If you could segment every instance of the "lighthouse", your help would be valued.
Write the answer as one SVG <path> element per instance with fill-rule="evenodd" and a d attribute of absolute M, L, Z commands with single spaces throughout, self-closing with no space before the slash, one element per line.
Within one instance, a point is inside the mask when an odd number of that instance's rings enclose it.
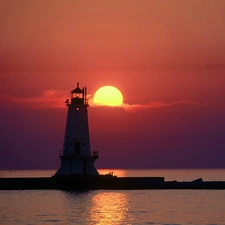
<path fill-rule="evenodd" d="M 61 160 L 61 166 L 57 172 L 56 172 L 55 176 L 88 175 L 99 175 L 94 165 L 95 160 L 98 158 L 98 152 L 96 151 L 91 152 L 89 133 L 88 118 L 88 114 L 87 107 L 88 109 L 87 91 L 87 87 L 80 88 L 77 82 L 77 87 L 71 91 L 71 99 L 66 99 L 66 106 L 68 107 L 68 111 L 65 132 L 63 147 L 60 152 L 59 156 Z"/>

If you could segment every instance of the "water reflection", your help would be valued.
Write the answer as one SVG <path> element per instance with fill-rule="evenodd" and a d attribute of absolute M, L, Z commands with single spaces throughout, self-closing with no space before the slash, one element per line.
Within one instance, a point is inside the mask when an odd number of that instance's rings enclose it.
<path fill-rule="evenodd" d="M 129 205 L 129 201 L 128 194 L 120 192 L 104 191 L 105 192 L 100 192 L 93 195 L 92 199 L 92 203 L 90 209 L 90 217 L 88 222 L 92 222 L 92 224 L 104 225 L 107 224 L 121 224 L 126 223 L 130 220 L 131 220 L 128 215 Z"/>
<path fill-rule="evenodd" d="M 90 225 L 101 224 L 113 225 L 126 224 L 152 224 L 156 225 L 173 224 L 211 224 L 224 225 L 225 217 L 224 213 L 225 209 L 225 194 L 224 190 L 141 190 L 107 191 L 101 190 L 77 192 L 79 191 L 38 190 L 34 190 L 6 191 L 2 190 L 0 193 L 0 224 L 8 225 L 15 224 L 21 225 L 28 224 L 42 225 L 69 224 L 86 224 Z"/>
<path fill-rule="evenodd" d="M 65 221 L 69 224 L 74 223 L 89 224 L 108 225 L 123 224 L 127 224 L 129 221 L 132 222 L 132 219 L 129 213 L 129 193 L 124 191 L 109 191 L 98 190 L 94 191 L 86 191 L 82 192 L 70 191 L 63 191 L 64 198 L 62 200 L 61 205 L 63 205 L 63 211 L 65 212 L 64 217 Z"/>

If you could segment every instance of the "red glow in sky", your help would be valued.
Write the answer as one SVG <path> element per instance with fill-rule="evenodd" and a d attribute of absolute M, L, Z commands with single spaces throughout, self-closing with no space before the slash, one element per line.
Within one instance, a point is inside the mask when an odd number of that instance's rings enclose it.
<path fill-rule="evenodd" d="M 177 0 L 165 1 L 133 0 L 77 1 L 43 1 L 27 0 L 13 1 L 0 1 L 0 116 L 1 120 L 0 157 L 0 169 L 46 169 L 59 167 L 58 153 L 62 147 L 67 109 L 64 103 L 79 80 L 81 85 L 87 85 L 90 100 L 98 88 L 107 85 L 116 86 L 123 94 L 125 104 L 121 108 L 98 107 L 89 107 L 89 120 L 92 149 L 100 151 L 100 157 L 96 163 L 96 167 L 133 168 L 185 168 L 208 167 L 224 167 L 225 163 L 225 49 L 225 31 L 224 27 L 225 15 L 225 1 L 198 0 L 182 1 Z"/>

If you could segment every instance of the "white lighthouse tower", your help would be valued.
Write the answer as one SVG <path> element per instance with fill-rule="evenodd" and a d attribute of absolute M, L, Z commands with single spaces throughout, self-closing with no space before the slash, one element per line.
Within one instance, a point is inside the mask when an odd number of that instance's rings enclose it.
<path fill-rule="evenodd" d="M 88 117 L 87 106 L 88 108 L 87 93 L 87 87 L 79 88 L 79 83 L 77 83 L 77 87 L 71 91 L 71 99 L 66 100 L 68 111 L 63 148 L 60 152 L 61 165 L 60 169 L 56 172 L 55 176 L 82 175 L 99 175 L 94 165 L 95 160 L 98 158 L 98 151 L 91 152 L 89 134 Z"/>

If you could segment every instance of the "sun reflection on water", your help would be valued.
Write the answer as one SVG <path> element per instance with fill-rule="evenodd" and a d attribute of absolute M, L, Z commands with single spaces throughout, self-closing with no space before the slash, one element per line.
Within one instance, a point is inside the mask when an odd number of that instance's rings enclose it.
<path fill-rule="evenodd" d="M 101 192 L 93 196 L 92 201 L 92 203 L 90 209 L 90 221 L 94 222 L 94 224 L 102 225 L 109 224 L 122 224 L 128 221 L 132 221 L 132 218 L 128 218 L 129 202 L 128 196 L 126 193 L 114 192 L 111 191 L 107 192 Z"/>

